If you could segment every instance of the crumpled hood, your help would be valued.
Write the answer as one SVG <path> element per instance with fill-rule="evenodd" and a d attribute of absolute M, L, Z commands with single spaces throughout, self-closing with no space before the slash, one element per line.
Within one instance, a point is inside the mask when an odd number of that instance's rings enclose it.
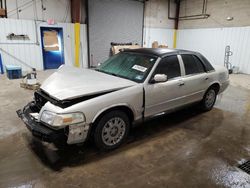
<path fill-rule="evenodd" d="M 96 70 L 78 68 L 67 66 L 63 66 L 54 73 L 41 85 L 41 89 L 54 98 L 60 100 L 78 98 L 76 97 L 87 96 L 107 92 L 124 88 L 138 84 L 132 81 L 114 76 L 99 72 L 95 71 Z"/>

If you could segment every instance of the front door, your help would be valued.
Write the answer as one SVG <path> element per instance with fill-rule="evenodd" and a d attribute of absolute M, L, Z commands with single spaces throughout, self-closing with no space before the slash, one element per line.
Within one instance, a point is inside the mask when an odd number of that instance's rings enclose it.
<path fill-rule="evenodd" d="M 61 28 L 41 27 L 41 39 L 43 59 L 44 69 L 57 69 L 60 65 L 64 64 L 64 60 L 63 41 L 63 29 Z"/>
<path fill-rule="evenodd" d="M 180 64 L 176 55 L 172 55 L 165 58 L 160 61 L 153 75 L 153 76 L 157 74 L 166 74 L 168 78 L 169 79 L 165 82 L 159 83 L 149 83 L 145 85 L 145 117 L 151 116 L 160 113 L 174 108 L 182 105 L 182 86 L 181 71 Z"/>

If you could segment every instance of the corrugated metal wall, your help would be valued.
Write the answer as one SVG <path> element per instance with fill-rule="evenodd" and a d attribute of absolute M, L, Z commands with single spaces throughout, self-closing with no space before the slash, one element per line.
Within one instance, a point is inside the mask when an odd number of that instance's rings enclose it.
<path fill-rule="evenodd" d="M 186 29 L 178 30 L 177 41 L 177 48 L 182 49 L 198 51 L 206 56 L 212 64 L 220 65 L 224 66 L 224 57 L 225 49 L 226 45 L 230 45 L 233 56 L 230 57 L 230 61 L 232 65 L 240 67 L 240 72 L 250 74 L 250 55 L 249 51 L 250 47 L 250 27 L 233 27 L 231 28 L 221 28 L 199 29 Z M 167 44 L 171 49 L 173 46 L 173 35 L 174 29 L 157 28 L 153 28 L 147 27 L 144 30 L 144 47 L 151 47 L 153 41 L 158 41 L 159 44 Z"/>
<path fill-rule="evenodd" d="M 235 66 L 239 66 L 240 72 L 250 74 L 250 55 L 249 51 L 250 47 L 250 27 L 235 27 L 231 28 L 223 28 L 201 29 L 188 29 L 178 30 L 177 48 L 184 49 L 192 50 L 200 52 L 206 56 L 210 60 L 212 64 L 223 65 L 224 63 L 224 54 L 226 45 L 230 45 L 233 56 L 230 57 L 230 62 Z"/>
<path fill-rule="evenodd" d="M 35 24 L 33 21 L 20 20 L 8 19 L 0 19 L 0 27 L 1 25 L 0 34 L 0 47 L 17 58 L 38 69 L 42 69 L 42 65 L 41 61 L 42 61 L 39 49 L 39 46 L 36 45 Z M 22 41 L 24 40 L 9 40 L 5 37 L 10 33 L 21 34 L 26 34 L 29 36 L 30 40 Z M 0 51 L 0 52 L 2 56 L 3 62 L 6 66 L 8 64 L 19 65 L 19 63 L 13 58 Z M 27 67 L 23 67 L 23 69 L 27 70 Z"/>
<path fill-rule="evenodd" d="M 70 1 L 68 0 L 42 0 L 44 1 L 38 0 L 7 0 L 8 16 L 8 18 L 17 19 L 22 19 L 27 20 L 25 19 L 34 20 L 46 20 L 52 18 L 58 22 L 66 22 L 70 23 L 71 21 L 70 6 Z"/>
<path fill-rule="evenodd" d="M 30 65 L 38 70 L 43 70 L 43 63 L 42 52 L 40 44 L 41 43 L 40 30 L 41 26 L 51 27 L 44 22 L 39 22 L 35 23 L 35 21 L 29 20 L 2 19 L 0 19 L 0 47 L 12 55 Z M 50 26 L 53 27 L 59 27 L 63 28 L 64 46 L 65 64 L 69 65 L 73 65 L 74 61 L 74 25 L 67 23 L 58 23 L 55 25 Z M 82 53 L 80 56 L 81 60 L 81 64 L 83 67 L 87 67 L 87 44 L 86 25 L 81 25 L 81 44 L 82 50 L 81 48 Z M 22 65 L 16 60 L 8 55 L 0 51 L 3 61 L 4 65 L 5 64 L 21 65 L 23 70 L 30 70 L 26 66 Z M 5 37 L 10 33 L 19 34 L 27 34 L 31 40 L 9 40 Z"/>
<path fill-rule="evenodd" d="M 224 61 L 224 51 L 226 45 L 230 45 L 234 55 L 230 57 L 230 60 L 233 65 L 240 67 L 240 72 L 250 74 L 250 55 L 249 51 L 250 47 L 250 27 L 235 27 L 233 28 L 224 28 L 202 29 L 190 29 L 178 30 L 177 48 L 198 51 L 205 55 L 211 62 L 213 64 L 223 65 Z M 42 53 L 40 45 L 40 26 L 49 26 L 43 22 L 37 22 L 36 25 L 34 21 L 30 20 L 0 19 L 0 47 L 7 51 L 11 54 L 39 70 L 43 70 L 43 64 Z M 144 47 L 151 47 L 153 41 L 157 41 L 161 44 L 167 44 L 171 49 L 173 45 L 173 29 L 155 28 L 144 28 Z M 64 46 L 65 64 L 73 65 L 74 61 L 74 25 L 67 23 L 58 23 L 51 27 L 62 27 L 64 32 Z M 81 25 L 81 52 L 80 56 L 81 60 L 81 64 L 83 67 L 87 67 L 87 42 L 86 25 Z M 31 40 L 25 41 L 19 40 L 15 41 L 9 40 L 5 37 L 10 33 L 21 34 L 27 34 Z M 1 52 L 4 64 L 10 64 L 19 65 L 18 61 Z M 27 67 L 23 66 L 23 70 L 27 70 Z M 35 33 L 37 28 L 37 34 Z M 37 46 L 37 40 L 39 44 Z"/>
<path fill-rule="evenodd" d="M 143 46 L 151 48 L 154 41 L 158 41 L 158 44 L 165 45 L 166 45 L 170 48 L 174 47 L 173 46 L 173 39 L 174 31 L 173 29 L 159 28 L 145 27 L 144 30 L 144 37 Z"/>
<path fill-rule="evenodd" d="M 135 43 L 142 45 L 143 11 L 143 3 L 139 1 L 123 0 L 116 1 L 112 0 L 88 0 L 88 6 L 89 22 L 88 20 L 89 28 L 89 47 L 91 59 L 91 65 L 96 66 L 100 63 L 104 62 L 110 55 L 111 42 L 120 43 L 126 43 L 130 42 Z"/>

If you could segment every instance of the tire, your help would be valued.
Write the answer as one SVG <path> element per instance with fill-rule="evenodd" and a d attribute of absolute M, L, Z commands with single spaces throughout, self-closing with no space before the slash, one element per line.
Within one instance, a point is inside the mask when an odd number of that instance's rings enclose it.
<path fill-rule="evenodd" d="M 130 122 L 128 117 L 126 113 L 123 112 L 118 110 L 114 110 L 109 112 L 102 116 L 100 120 L 97 123 L 97 125 L 94 131 L 94 141 L 96 146 L 101 150 L 108 151 L 106 150 L 111 150 L 115 149 L 120 146 L 127 137 L 129 132 L 130 126 Z"/>
<path fill-rule="evenodd" d="M 203 111 L 210 111 L 213 107 L 216 101 L 217 93 L 216 89 L 215 89 L 212 87 L 208 89 L 205 94 L 202 101 L 201 102 L 201 107 Z"/>

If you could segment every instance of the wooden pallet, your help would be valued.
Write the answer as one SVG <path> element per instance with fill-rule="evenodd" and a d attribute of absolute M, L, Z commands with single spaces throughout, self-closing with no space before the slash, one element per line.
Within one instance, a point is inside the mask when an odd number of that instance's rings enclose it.
<path fill-rule="evenodd" d="M 21 84 L 20 82 L 20 87 L 23 88 L 33 90 L 38 90 L 40 88 L 41 84 L 39 83 L 32 85 L 30 85 L 26 83 L 22 82 Z"/>

